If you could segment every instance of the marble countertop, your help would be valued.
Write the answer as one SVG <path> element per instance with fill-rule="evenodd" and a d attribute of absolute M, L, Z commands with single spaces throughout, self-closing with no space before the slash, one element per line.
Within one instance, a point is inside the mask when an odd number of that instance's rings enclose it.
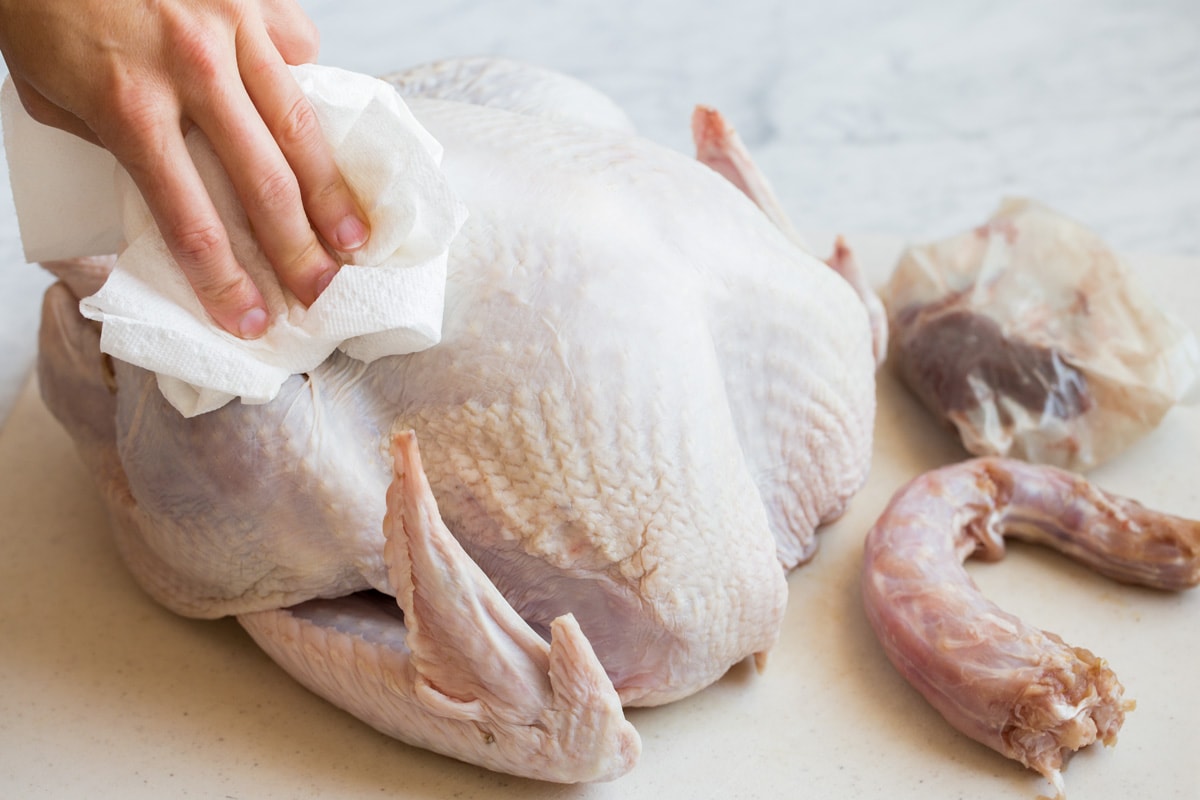
<path fill-rule="evenodd" d="M 1004 194 L 1031 195 L 1090 225 L 1120 251 L 1159 255 L 1200 255 L 1200 39 L 1200 7 L 1192 0 L 1063 0 L 1049 4 L 1035 0 L 890 3 L 879 0 L 852 0 L 832 5 L 769 0 L 700 3 L 581 0 L 570 4 L 517 1 L 382 4 L 374 0 L 303 0 L 302 4 L 322 30 L 322 63 L 375 74 L 446 56 L 494 54 L 536 62 L 580 77 L 615 97 L 649 138 L 689 151 L 689 113 L 698 101 L 718 107 L 735 123 L 800 229 L 885 234 L 915 241 L 947 235 L 983 221 Z M 10 195 L 0 190 L 0 261 L 8 263 L 0 306 L 0 420 L 6 416 L 31 363 L 39 294 L 48 281 L 37 268 L 23 266 Z"/>
<path fill-rule="evenodd" d="M 1198 263 L 1200 242 L 1200 6 L 1193 0 L 1034 0 L 889 3 L 875 0 L 823 4 L 768 0 L 693 3 L 616 0 L 381 3 L 376 0 L 300 0 L 323 32 L 322 63 L 377 74 L 445 56 L 495 54 L 536 62 L 580 77 L 615 97 L 649 138 L 690 151 L 689 114 L 695 102 L 717 106 L 735 123 L 800 230 L 882 236 L 890 245 L 946 236 L 982 222 L 1005 195 L 1030 195 L 1088 224 L 1117 249 L 1159 265 L 1160 295 Z M 257 796 L 367 796 L 411 781 L 417 796 L 629 797 L 619 783 L 577 791 L 504 780 L 499 793 L 488 774 L 446 770 L 450 762 L 391 747 L 360 724 L 311 700 L 246 643 L 233 622 L 184 622 L 152 606 L 126 582 L 123 596 L 94 599 L 89 591 L 124 573 L 113 551 L 81 536 L 79 520 L 103 520 L 93 496 L 39 495 L 37 486 L 56 481 L 83 487 L 87 478 L 28 387 L 41 292 L 51 279 L 23 261 L 10 194 L 0 189 L 0 261 L 7 262 L 0 309 L 0 425 L 24 397 L 0 448 L 31 468 L 0 493 L 11 526 L 52 519 L 66 534 L 31 538 L 3 572 L 15 583 L 40 564 L 62 561 L 66 602 L 39 606 L 47 630 L 81 635 L 106 670 L 103 679 L 63 642 L 38 645 L 70 670 L 44 674 L 46 684 L 68 688 L 53 701 L 66 729 L 35 718 L 22 775 L 50 775 L 61 731 L 93 740 L 94 753 L 147 746 L 145 761 L 72 777 L 74 795 L 111 785 L 124 797 L 241 792 L 222 770 L 254 768 L 266 784 L 284 769 L 318 775 L 311 788 Z M 1131 773 L 1093 753 L 1068 781 L 1088 796 L 1131 796 L 1146 788 L 1148 774 L 1186 797 L 1198 699 L 1180 651 L 1165 682 L 1137 669 L 1148 649 L 1111 629 L 1102 614 L 1081 630 L 1128 670 L 1134 694 L 1146 702 L 1123 749 L 1137 768 Z M 779 703 L 765 688 L 747 702 L 740 672 L 692 706 L 638 719 L 663 766 L 628 785 L 644 796 L 666 797 L 680 774 L 727 796 L 750 796 L 755 770 L 775 773 L 785 757 L 820 773 L 819 754 L 768 750 L 725 773 L 716 758 L 726 742 L 700 738 L 689 714 L 700 707 L 752 734 L 763 727 L 752 716 Z M 1028 797 L 1046 789 L 1022 769 L 966 744 L 922 708 L 885 691 L 896 679 L 883 669 L 867 681 L 891 718 L 922 720 L 903 747 L 873 752 L 881 764 L 899 765 L 926 744 L 954 752 L 950 761 L 905 789 L 912 797 L 961 793 L 981 771 L 991 776 L 984 797 Z M 1175 446 L 1200 432 L 1195 408 L 1150 440 L 1136 460 L 1109 474 L 1117 488 L 1195 517 L 1194 457 Z M 832 536 L 821 584 L 795 580 L 792 645 L 800 664 L 809 633 L 833 635 L 856 601 L 844 592 L 822 598 L 821 589 L 851 574 L 857 550 Z M 1105 613 L 1127 620 L 1162 612 L 1168 601 L 1137 593 L 1104 597 Z M 834 796 L 893 796 L 887 775 L 871 773 L 824 783 Z M 996 577 L 994 585 L 1031 612 L 1061 607 L 1059 601 Z M 134 664 L 121 648 L 142 638 L 138 627 L 169 642 L 148 664 Z M 1096 590 L 1089 577 L 1072 571 L 1068 609 L 1086 609 Z M 180 685 L 232 691 L 238 708 L 180 694 Z M 180 715 L 164 740 L 144 718 L 165 708 Z M 776 670 L 764 685 L 809 700 Z M 812 735 L 861 756 L 858 738 Z M 1188 691 L 1176 719 L 1163 686 Z M 835 687 L 842 676 L 817 672 L 810 686 Z M 237 683 L 246 668 L 261 674 L 261 689 Z M 914 465 L 872 475 L 883 486 Z M 864 501 L 847 525 L 867 519 L 875 506 Z M 1185 631 L 1179 647 L 1200 653 L 1195 634 Z M 114 713 L 129 714 L 129 726 L 102 727 Z M 200 740 L 223 725 L 235 732 L 227 739 Z M 852 657 L 874 646 L 856 638 L 846 650 Z M 164 760 L 181 751 L 195 752 L 194 764 Z M 1018 554 L 1047 575 L 1058 567 Z M 40 670 L 33 658 L 0 660 Z M 807 743 L 798 727 L 786 741 Z M 141 699 L 126 709 L 126 691 Z"/>

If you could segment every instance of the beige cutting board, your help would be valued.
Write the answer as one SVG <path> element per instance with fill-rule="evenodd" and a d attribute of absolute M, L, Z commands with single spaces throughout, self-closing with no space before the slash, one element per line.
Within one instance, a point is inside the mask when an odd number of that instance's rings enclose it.
<path fill-rule="evenodd" d="M 862 537 L 894 490 L 917 472 L 963 457 L 952 437 L 933 423 L 886 372 L 881 376 L 875 461 L 869 483 L 842 520 L 822 533 L 820 555 L 790 577 L 791 601 L 781 642 L 762 675 L 743 663 L 715 686 L 673 706 L 629 713 L 645 743 L 641 761 L 631 774 L 610 784 L 566 788 L 502 776 L 413 749 L 386 738 L 298 686 L 261 654 L 233 620 L 202 622 L 175 617 L 144 597 L 125 572 L 110 541 L 103 509 L 70 443 L 29 386 L 0 435 L 0 798 L 382 798 L 754 798 L 1021 799 L 1049 790 L 1040 777 L 953 732 L 890 668 L 866 624 L 856 590 Z M 1015 544 L 1005 562 L 971 568 L 989 596 L 1019 615 L 1107 658 L 1137 703 L 1114 749 L 1092 749 L 1074 759 L 1065 774 L 1068 796 L 1079 799 L 1143 797 L 1197 799 L 1200 788 L 1200 593 L 1169 595 L 1112 584 L 1053 554 Z M 1155 433 L 1091 477 L 1103 486 L 1175 513 L 1200 518 L 1200 409 L 1174 410 Z M 1150 289 L 1195 327 L 1200 303 L 1200 261 L 1179 259 L 1136 259 Z M 877 282 L 886 277 L 900 245 L 897 241 L 853 238 Z"/>

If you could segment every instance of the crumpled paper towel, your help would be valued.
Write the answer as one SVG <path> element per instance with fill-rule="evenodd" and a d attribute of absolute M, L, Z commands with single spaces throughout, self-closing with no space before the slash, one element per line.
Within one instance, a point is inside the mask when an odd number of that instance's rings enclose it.
<path fill-rule="evenodd" d="M 440 340 L 448 248 L 467 215 L 441 170 L 442 148 L 418 122 L 391 86 L 372 77 L 328 67 L 304 65 L 291 70 L 313 106 L 336 162 L 369 220 L 370 242 L 343 266 L 321 296 L 307 309 L 282 286 L 257 245 L 236 194 L 207 139 L 195 128 L 187 136 L 188 148 L 229 233 L 235 255 L 259 287 L 273 320 L 266 334 L 257 340 L 242 340 L 224 331 L 207 315 L 172 257 L 131 179 L 106 151 L 34 122 L 25 115 L 10 84 L 4 87 L 5 138 L 23 242 L 30 261 L 102 254 L 122 239 L 126 244 L 109 279 L 98 293 L 81 301 L 81 313 L 102 322 L 101 350 L 157 373 L 159 388 L 170 403 L 188 418 L 218 408 L 237 397 L 250 404 L 271 401 L 287 377 L 315 368 L 337 348 L 362 361 L 429 348 Z M 63 217 L 64 201 L 76 213 Z"/>

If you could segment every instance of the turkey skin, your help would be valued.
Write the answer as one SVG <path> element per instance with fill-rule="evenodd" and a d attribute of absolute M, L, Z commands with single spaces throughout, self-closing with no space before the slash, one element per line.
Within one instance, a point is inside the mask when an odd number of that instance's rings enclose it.
<path fill-rule="evenodd" d="M 442 343 L 428 350 L 364 364 L 337 353 L 312 373 L 293 376 L 269 405 L 238 404 L 186 420 L 163 400 L 152 374 L 101 354 L 98 328 L 78 315 L 78 299 L 104 279 L 102 261 L 51 265 L 63 279 L 45 295 L 38 374 L 45 402 L 74 438 L 108 504 L 116 543 L 132 574 L 153 598 L 182 615 L 210 618 L 234 614 L 272 657 L 305 685 L 389 735 L 497 770 L 563 783 L 614 778 L 633 766 L 641 746 L 621 707 L 667 703 L 702 689 L 743 658 L 764 656 L 778 637 L 786 600 L 785 573 L 813 556 L 817 526 L 840 515 L 869 469 L 875 398 L 871 324 L 862 301 L 846 281 L 784 233 L 745 193 L 704 163 L 640 138 L 610 100 L 571 79 L 509 61 L 469 60 L 441 63 L 389 77 L 417 117 L 445 147 L 443 169 L 471 215 L 450 251 Z"/>

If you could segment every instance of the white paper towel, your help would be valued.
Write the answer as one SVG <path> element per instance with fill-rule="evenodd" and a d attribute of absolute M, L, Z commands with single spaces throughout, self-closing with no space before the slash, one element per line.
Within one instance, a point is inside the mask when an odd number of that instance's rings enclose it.
<path fill-rule="evenodd" d="M 282 287 L 256 243 L 232 185 L 204 135 L 196 128 L 187 135 L 188 148 L 230 235 L 234 253 L 259 287 L 273 320 L 265 336 L 248 342 L 225 332 L 207 315 L 173 259 L 132 181 L 106 151 L 33 121 L 22 109 L 11 84 L 5 84 L 3 102 L 5 141 L 26 259 L 45 260 L 110 253 L 121 240 L 127 243 L 110 278 L 98 293 L 80 302 L 83 315 L 102 321 L 101 350 L 157 373 L 162 394 L 185 416 L 206 413 L 238 397 L 249 404 L 271 401 L 288 376 L 316 368 L 335 348 L 363 361 L 428 348 L 440 340 L 448 247 L 467 216 L 440 169 L 442 148 L 419 124 L 391 86 L 371 77 L 333 68 L 307 65 L 291 69 L 315 110 L 338 166 L 371 223 L 371 240 L 338 273 L 320 297 L 307 309 Z"/>

